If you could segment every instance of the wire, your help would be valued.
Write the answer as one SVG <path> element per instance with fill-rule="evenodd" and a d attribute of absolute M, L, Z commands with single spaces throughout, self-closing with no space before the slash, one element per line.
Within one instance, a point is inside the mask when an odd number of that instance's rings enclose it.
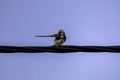
<path fill-rule="evenodd" d="M 78 52 L 113 52 L 120 53 L 120 46 L 73 46 L 67 45 L 65 46 L 56 47 L 50 46 L 0 46 L 0 53 L 14 53 L 18 52 L 31 53 L 41 53 L 45 52 L 58 53 L 63 53 Z"/>

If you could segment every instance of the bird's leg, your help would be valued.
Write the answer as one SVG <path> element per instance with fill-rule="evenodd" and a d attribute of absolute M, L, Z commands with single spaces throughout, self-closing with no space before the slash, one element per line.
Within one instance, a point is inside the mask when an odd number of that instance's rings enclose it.
<path fill-rule="evenodd" d="M 51 46 L 55 46 L 58 47 L 62 45 L 63 44 L 63 40 L 61 39 L 57 40 L 55 40 L 53 45 Z"/>

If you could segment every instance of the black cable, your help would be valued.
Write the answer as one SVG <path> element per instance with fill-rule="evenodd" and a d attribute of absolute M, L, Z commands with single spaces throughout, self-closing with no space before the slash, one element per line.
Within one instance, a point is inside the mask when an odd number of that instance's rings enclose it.
<path fill-rule="evenodd" d="M 40 53 L 47 52 L 58 53 L 62 53 L 77 52 L 115 52 L 119 53 L 120 51 L 120 46 L 73 46 L 68 45 L 64 46 L 57 47 L 49 46 L 0 46 L 0 53 L 13 53 L 18 52 L 33 53 Z"/>

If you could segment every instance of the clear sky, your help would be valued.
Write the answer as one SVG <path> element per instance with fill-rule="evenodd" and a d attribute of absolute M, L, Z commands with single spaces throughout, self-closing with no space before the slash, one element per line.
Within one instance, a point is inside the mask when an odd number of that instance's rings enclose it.
<path fill-rule="evenodd" d="M 65 45 L 95 45 L 99 46 L 114 45 L 120 45 L 120 36 L 119 38 L 120 32 L 120 0 L 58 0 L 4 0 L 0 0 L 0 45 L 21 46 L 50 46 L 53 42 L 54 38 L 35 38 L 34 35 L 45 35 L 57 33 L 58 29 L 64 29 L 66 33 L 67 37 L 67 41 L 66 41 Z M 7 54 L 3 54 L 5 53 L 0 54 L 0 80 L 120 80 L 120 54 L 106 53 L 108 52 L 102 53 L 85 53 L 79 52 L 81 53 L 77 53 L 61 54 L 59 53 L 55 54 L 51 53 L 37 54 L 19 53 Z"/>

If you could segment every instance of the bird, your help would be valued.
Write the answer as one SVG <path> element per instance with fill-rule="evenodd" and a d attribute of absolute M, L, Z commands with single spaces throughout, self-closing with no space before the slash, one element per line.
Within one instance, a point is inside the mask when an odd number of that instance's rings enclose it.
<path fill-rule="evenodd" d="M 54 37 L 54 39 L 55 37 L 54 42 L 52 46 L 58 47 L 62 46 L 65 41 L 66 43 L 66 38 L 67 40 L 65 32 L 63 29 L 61 29 L 57 32 L 59 33 L 49 35 L 47 36 L 40 36 L 38 35 L 34 37 Z"/>
<path fill-rule="evenodd" d="M 53 34 L 49 36 L 54 37 L 55 37 L 54 44 L 51 46 L 58 46 L 56 47 L 60 46 L 64 45 L 63 44 L 66 40 L 66 36 L 65 31 L 61 29 L 62 30 L 59 30 L 57 34 Z"/>

